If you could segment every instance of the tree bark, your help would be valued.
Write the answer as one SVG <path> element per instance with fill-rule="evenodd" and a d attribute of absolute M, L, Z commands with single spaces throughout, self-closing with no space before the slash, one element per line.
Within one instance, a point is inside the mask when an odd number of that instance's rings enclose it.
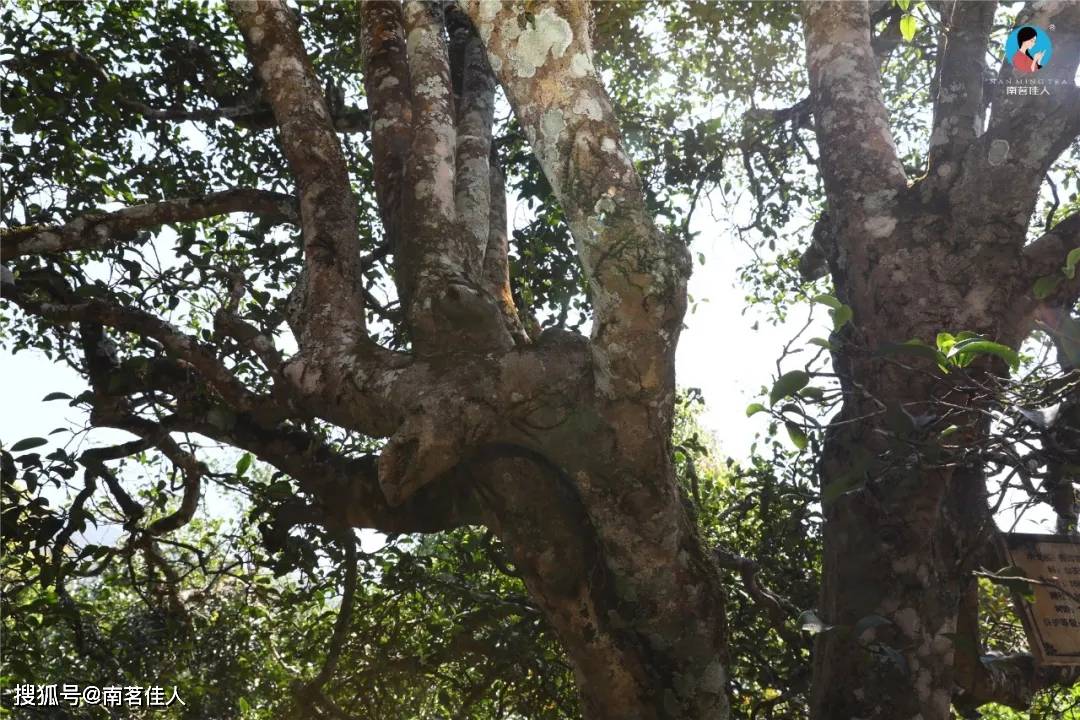
<path fill-rule="evenodd" d="M 1077 132 L 1073 119 L 1017 129 L 1014 116 L 1054 118 L 1077 109 L 1075 86 L 1019 108 L 1013 98 L 994 100 L 988 131 L 983 131 L 981 65 L 994 8 L 959 4 L 952 10 L 938 70 L 942 83 L 935 105 L 928 175 L 909 184 L 898 161 L 871 56 L 869 14 L 862 3 L 808 3 L 805 7 L 807 62 L 828 207 L 829 266 L 839 299 L 853 308 L 853 321 L 834 337 L 834 363 L 844 394 L 844 407 L 828 429 L 820 471 L 825 520 L 821 614 L 829 629 L 818 637 L 814 655 L 813 718 L 948 720 L 957 678 L 954 641 L 959 610 L 979 551 L 994 528 L 986 509 L 984 472 L 977 452 L 990 438 L 985 380 L 1008 371 L 1000 360 L 973 363 L 960 378 L 941 374 L 932 360 L 889 355 L 884 348 L 916 339 L 933 347 L 937 333 L 968 331 L 1015 348 L 1028 335 L 1038 301 L 1031 292 L 1044 251 L 1059 265 L 1075 242 L 1071 220 L 1026 251 L 1025 236 L 1043 174 Z M 1077 65 L 1073 34 L 1062 33 L 1063 52 L 1054 71 L 1069 78 Z M 1059 24 L 1078 12 L 1075 4 L 1042 8 Z M 937 438 L 948 423 L 960 428 L 947 444 Z M 1061 290 L 1075 303 L 1075 291 Z"/>

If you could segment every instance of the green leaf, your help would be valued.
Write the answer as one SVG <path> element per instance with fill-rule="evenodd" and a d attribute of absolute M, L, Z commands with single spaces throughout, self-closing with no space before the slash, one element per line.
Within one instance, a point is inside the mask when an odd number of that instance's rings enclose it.
<path fill-rule="evenodd" d="M 808 399 L 815 401 L 821 401 L 824 396 L 824 389 L 816 386 L 808 386 L 799 391 L 799 396 Z"/>
<path fill-rule="evenodd" d="M 1080 246 L 1070 251 L 1067 256 L 1065 265 L 1063 268 L 1063 272 L 1066 277 L 1072 280 L 1075 276 L 1077 265 L 1080 264 Z"/>
<path fill-rule="evenodd" d="M 1002 358 L 1014 372 L 1018 369 L 1020 360 L 1019 355 L 1015 350 L 1003 344 L 977 337 L 973 337 L 959 342 L 952 347 L 947 356 L 950 360 L 954 360 L 958 365 L 963 366 L 969 363 L 975 356 L 987 354 Z"/>
<path fill-rule="evenodd" d="M 915 36 L 918 26 L 916 18 L 913 15 L 907 14 L 900 19 L 900 29 L 903 39 L 907 42 L 911 42 Z"/>
<path fill-rule="evenodd" d="M 834 310 L 843 307 L 844 304 L 834 296 L 826 294 L 819 294 L 810 299 L 812 302 L 825 305 Z"/>
<path fill-rule="evenodd" d="M 823 338 L 816 337 L 809 340 L 808 339 L 808 343 L 831 351 L 833 348 L 831 344 L 827 339 Z"/>
<path fill-rule="evenodd" d="M 774 404 L 782 398 L 795 394 L 809 383 L 809 375 L 804 371 L 800 370 L 796 370 L 784 374 L 777 380 L 770 392 L 770 404 Z"/>
<path fill-rule="evenodd" d="M 41 401 L 49 401 L 61 399 L 65 399 L 69 400 L 73 398 L 68 394 L 61 392 L 51 392 L 44 397 Z"/>
<path fill-rule="evenodd" d="M 853 312 L 852 308 L 846 305 L 841 305 L 840 307 L 829 311 L 830 316 L 832 317 L 834 330 L 838 330 L 853 318 Z"/>
<path fill-rule="evenodd" d="M 1042 300 L 1047 298 L 1054 292 L 1064 279 L 1061 275 L 1047 275 L 1039 278 L 1034 284 L 1033 289 L 1033 293 L 1036 299 Z M 1075 266 L 1073 270 L 1075 273 Z"/>
<path fill-rule="evenodd" d="M 939 351 L 946 354 L 956 342 L 956 338 L 951 333 L 945 332 L 939 332 L 936 337 L 936 344 Z"/>
<path fill-rule="evenodd" d="M 801 427 L 797 424 L 786 420 L 785 424 L 789 437 L 794 445 L 800 450 L 805 450 L 808 444 L 808 437 Z"/>
<path fill-rule="evenodd" d="M 902 11 L 907 12 L 910 8 L 910 0 L 896 0 L 896 6 L 899 7 Z"/>
<path fill-rule="evenodd" d="M 11 452 L 18 452 L 27 450 L 45 445 L 48 443 L 47 439 L 39 437 L 30 437 L 18 441 L 8 450 Z"/>
<path fill-rule="evenodd" d="M 950 425 L 939 433 L 939 437 L 944 438 L 949 436 L 957 432 L 960 428 L 956 425 Z"/>
<path fill-rule="evenodd" d="M 758 413 L 766 410 L 765 406 L 760 403 L 753 403 L 748 405 L 746 409 L 746 416 L 750 417 Z"/>
<path fill-rule="evenodd" d="M 278 480 L 270 485 L 267 489 L 267 494 L 276 499 L 287 499 L 293 496 L 292 486 L 288 480 Z"/>
<path fill-rule="evenodd" d="M 28 114 L 22 114 L 15 117 L 11 127 L 13 132 L 19 134 L 26 134 L 34 132 L 36 125 L 34 117 Z"/>
<path fill-rule="evenodd" d="M 243 477 L 251 465 L 252 463 L 252 457 L 251 453 L 244 453 L 237 462 L 235 468 L 237 477 Z"/>

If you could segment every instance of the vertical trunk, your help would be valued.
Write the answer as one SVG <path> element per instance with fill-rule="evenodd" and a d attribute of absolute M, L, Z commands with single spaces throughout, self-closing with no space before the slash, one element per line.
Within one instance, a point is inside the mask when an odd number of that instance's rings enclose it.
<path fill-rule="evenodd" d="M 851 482 L 851 470 L 870 462 L 865 481 L 827 505 L 824 538 L 824 569 L 821 609 L 825 622 L 836 627 L 820 635 L 814 656 L 813 718 L 840 718 L 949 720 L 953 686 L 954 644 L 958 610 L 978 548 L 986 543 L 985 480 L 978 468 L 938 470 L 922 460 L 903 467 L 887 469 L 864 454 L 877 443 L 870 436 L 883 428 L 867 426 L 850 431 L 834 425 L 826 442 L 822 476 L 823 487 Z"/>
<path fill-rule="evenodd" d="M 604 542 L 580 495 L 573 481 L 554 467 L 536 457 L 502 455 L 476 461 L 471 467 L 480 479 L 480 492 L 489 522 L 506 544 L 532 598 L 538 603 L 560 639 L 575 672 L 584 717 L 590 720 L 656 720 L 667 718 L 686 720 L 727 719 L 726 678 L 721 660 L 723 638 L 722 601 L 714 567 L 705 560 L 699 544 L 677 549 L 681 560 L 671 559 L 670 565 L 680 567 L 684 582 L 677 589 L 682 600 L 678 608 L 664 607 L 672 598 L 658 597 L 656 590 L 638 579 L 611 542 Z M 640 574 L 650 568 L 647 559 L 641 558 L 636 569 Z"/>
<path fill-rule="evenodd" d="M 966 380 L 957 381 L 958 373 L 941 374 L 933 360 L 883 352 L 883 346 L 917 339 L 932 345 L 938 332 L 972 331 L 1010 345 L 1019 341 L 1015 329 L 1008 327 L 1010 300 L 1019 294 L 1007 268 L 1018 262 L 1019 242 L 1009 244 L 993 226 L 976 225 L 969 217 L 942 216 L 919 202 L 916 187 L 887 208 L 896 232 L 876 240 L 873 252 L 835 256 L 830 260 L 839 296 L 854 308 L 854 322 L 837 339 L 836 367 L 845 393 L 845 406 L 827 433 L 821 471 L 825 524 L 821 611 L 824 622 L 834 627 L 819 636 L 814 661 L 813 718 L 842 718 L 948 720 L 954 687 L 954 643 L 959 605 L 993 524 L 987 510 L 985 479 L 977 454 L 989 436 L 989 423 L 975 406 L 986 399 L 975 396 L 980 377 L 1001 369 L 979 360 L 965 370 Z M 843 234 L 857 231 L 839 218 L 835 228 L 844 248 Z M 954 273 L 957 267 L 975 268 L 959 284 Z M 960 428 L 943 441 L 939 434 L 951 424 Z"/>

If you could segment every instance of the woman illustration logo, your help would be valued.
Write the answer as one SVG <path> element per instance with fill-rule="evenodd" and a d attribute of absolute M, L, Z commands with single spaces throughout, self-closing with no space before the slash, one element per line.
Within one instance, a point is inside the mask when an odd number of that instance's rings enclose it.
<path fill-rule="evenodd" d="M 1018 73 L 1034 73 L 1048 64 L 1052 51 L 1052 46 L 1048 33 L 1040 27 L 1034 26 L 1022 26 L 1013 30 L 1008 37 L 1006 45 L 1006 55 Z"/>

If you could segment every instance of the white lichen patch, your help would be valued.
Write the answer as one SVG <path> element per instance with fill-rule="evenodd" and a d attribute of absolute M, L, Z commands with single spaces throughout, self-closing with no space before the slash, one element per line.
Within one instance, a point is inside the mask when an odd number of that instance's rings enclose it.
<path fill-rule="evenodd" d="M 864 228 L 871 237 L 878 238 L 882 238 L 890 236 L 896 228 L 897 222 L 896 218 L 888 216 L 873 216 L 868 218 L 864 222 Z"/>
<path fill-rule="evenodd" d="M 549 55 L 556 58 L 562 57 L 568 48 L 573 37 L 572 30 L 568 22 L 557 14 L 553 8 L 548 8 L 533 16 L 532 21 L 516 38 L 516 43 L 510 51 L 510 58 L 515 74 L 521 77 L 533 77 L 537 69 L 545 63 Z M 508 39 L 512 32 L 505 32 L 511 28 L 517 28 L 517 17 L 503 24 L 504 36 Z"/>
<path fill-rule="evenodd" d="M 562 112 L 557 109 L 553 108 L 546 111 L 541 118 L 541 129 L 543 136 L 544 142 L 549 145 L 554 145 L 558 140 L 566 125 Z"/>
<path fill-rule="evenodd" d="M 1010 148 L 1009 142 L 1003 139 L 996 139 L 990 143 L 987 159 L 988 163 L 993 166 L 997 166 L 1002 164 L 1008 159 Z"/>
<path fill-rule="evenodd" d="M 603 117 L 603 109 L 599 101 L 585 92 L 581 92 L 577 97 L 572 111 L 576 114 L 588 116 L 591 120 L 600 121 Z"/>
<path fill-rule="evenodd" d="M 864 209 L 868 215 L 879 215 L 884 214 L 894 206 L 897 193 L 895 190 L 888 189 L 874 192 L 867 194 L 862 203 Z"/>
<path fill-rule="evenodd" d="M 478 10 L 479 28 L 480 34 L 486 46 L 488 44 L 492 30 L 494 21 L 503 4 L 500 0 L 481 0 Z"/>
<path fill-rule="evenodd" d="M 428 77 L 425 81 L 416 86 L 415 91 L 419 96 L 432 100 L 439 98 L 444 94 L 445 90 L 442 79 L 443 78 L 433 75 Z"/>
<path fill-rule="evenodd" d="M 594 71 L 593 65 L 589 57 L 584 53 L 576 53 L 572 58 L 570 64 L 570 73 L 572 77 L 585 77 Z"/>
<path fill-rule="evenodd" d="M 702 675 L 699 688 L 705 692 L 714 693 L 719 693 L 723 691 L 726 685 L 726 676 L 722 665 L 719 660 L 713 660 L 705 669 Z"/>

